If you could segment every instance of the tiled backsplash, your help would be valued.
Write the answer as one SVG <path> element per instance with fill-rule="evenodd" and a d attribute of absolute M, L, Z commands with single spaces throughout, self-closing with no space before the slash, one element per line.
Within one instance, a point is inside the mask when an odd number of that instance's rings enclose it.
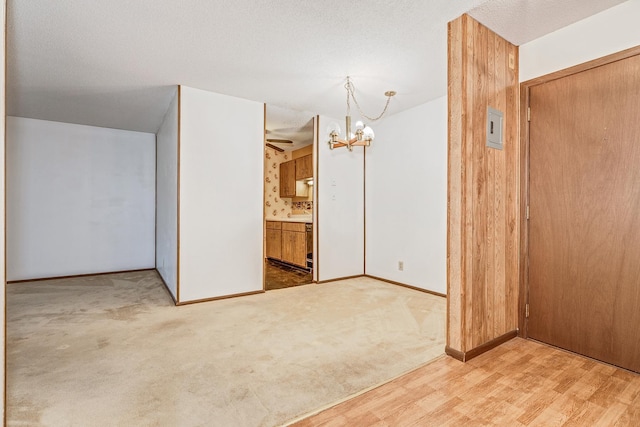
<path fill-rule="evenodd" d="M 313 208 L 313 201 L 298 201 L 292 203 L 292 214 L 306 214 L 311 213 L 311 212 Z"/>

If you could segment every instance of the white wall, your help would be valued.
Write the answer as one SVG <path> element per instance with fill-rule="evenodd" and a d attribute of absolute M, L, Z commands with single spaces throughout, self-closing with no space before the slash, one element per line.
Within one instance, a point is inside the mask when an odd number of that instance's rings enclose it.
<path fill-rule="evenodd" d="M 318 193 L 316 208 L 317 212 L 318 248 L 317 264 L 318 268 L 318 280 L 322 281 L 364 274 L 364 155 L 362 147 L 355 147 L 352 153 L 346 147 L 330 150 L 325 130 L 330 122 L 338 122 L 344 130 L 344 122 L 320 115 L 318 125 L 319 129 L 318 154 L 318 172 L 315 181 Z"/>
<path fill-rule="evenodd" d="M 14 117 L 7 117 L 7 280 L 15 280 L 149 268 L 154 268 L 155 188 L 155 134 L 142 133 Z"/>
<path fill-rule="evenodd" d="M 181 86 L 180 137 L 180 209 L 179 302 L 183 302 L 248 292 L 262 290 L 263 252 L 263 153 L 264 123 L 263 104 L 255 102 Z"/>
<path fill-rule="evenodd" d="M 520 75 L 520 81 L 524 81 L 608 55 L 622 50 L 640 45 L 640 26 L 637 21 L 640 16 L 640 0 L 630 0 L 621 4 L 525 44 L 519 47 Z"/>
<path fill-rule="evenodd" d="M 446 239 L 447 217 L 447 97 L 442 97 L 433 101 L 385 118 L 374 126 L 376 137 L 366 155 L 366 274 L 441 293 L 446 293 Z M 405 263 L 403 271 L 398 270 L 398 261 Z"/>
<path fill-rule="evenodd" d="M 156 267 L 169 289 L 175 300 L 177 300 L 177 257 L 178 197 L 177 187 L 178 182 L 178 97 L 177 90 L 169 106 L 156 137 L 156 254 L 155 259 Z"/>

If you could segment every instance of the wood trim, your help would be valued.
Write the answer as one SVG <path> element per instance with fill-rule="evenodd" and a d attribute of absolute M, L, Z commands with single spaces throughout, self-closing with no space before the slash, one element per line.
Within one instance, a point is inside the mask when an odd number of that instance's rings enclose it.
<path fill-rule="evenodd" d="M 263 103 L 263 150 L 262 173 L 262 184 L 261 182 L 263 197 L 262 204 L 263 216 L 262 214 L 263 222 L 263 235 L 262 278 L 262 287 L 263 291 L 266 291 L 266 273 L 265 262 L 267 258 L 266 244 L 267 236 L 267 230 L 266 209 L 266 201 L 265 173 L 264 165 L 266 160 L 267 147 L 272 148 L 277 150 L 277 148 L 271 144 L 266 144 L 266 131 L 267 109 L 266 103 Z"/>
<path fill-rule="evenodd" d="M 3 350 L 4 358 L 3 362 L 4 368 L 2 379 L 3 397 L 3 426 L 7 424 L 7 379 L 7 313 L 6 307 L 7 295 L 6 291 L 7 275 L 7 226 L 6 213 L 7 201 L 7 168 L 6 131 L 7 109 L 6 110 L 7 79 L 7 2 L 3 1 L 3 15 L 4 29 L 3 34 L 4 66 L 4 78 L 3 85 L 4 91 L 3 95 L 4 119 L 4 126 L 3 133 L 4 139 L 2 148 L 4 155 L 4 167 L 3 174 L 4 180 L 3 184 L 4 192 L 3 197 L 4 233 L 3 237 L 4 257 L 3 294 L 4 298 L 3 303 L 3 317 L 4 321 L 3 330 L 3 341 L 4 345 Z"/>
<path fill-rule="evenodd" d="M 456 350 L 447 346 L 445 348 L 445 353 L 450 356 L 462 362 L 466 362 L 498 346 L 518 336 L 518 330 L 513 330 L 468 351 L 464 352 Z"/>
<path fill-rule="evenodd" d="M 158 133 L 154 134 L 155 153 L 154 184 L 155 182 L 154 207 L 154 265 L 157 271 L 157 253 L 158 227 Z"/>
<path fill-rule="evenodd" d="M 180 205 L 181 183 L 181 114 L 182 109 L 181 90 L 181 85 L 178 85 L 177 100 L 177 153 L 176 159 L 177 161 L 177 206 L 176 245 L 176 304 L 178 304 L 180 300 Z"/>
<path fill-rule="evenodd" d="M 177 306 L 181 306 L 199 303 L 204 302 L 214 301 L 233 298 L 253 295 L 265 293 L 265 290 L 260 290 L 256 291 L 253 291 L 242 293 L 233 294 L 215 297 L 193 300 L 185 301 L 181 301 L 176 303 Z"/>
<path fill-rule="evenodd" d="M 319 193 L 320 179 L 319 172 L 320 168 L 319 143 L 319 134 L 320 116 L 316 114 L 314 123 L 315 129 L 314 154 L 316 159 L 315 163 L 314 178 L 314 192 L 313 211 L 315 214 L 315 219 L 312 215 L 314 226 L 314 252 L 315 260 L 313 260 L 313 270 L 315 270 L 316 283 L 320 283 L 320 229 L 319 225 L 320 225 Z M 312 280 L 313 278 L 313 271 L 312 273 Z"/>
<path fill-rule="evenodd" d="M 417 287 L 399 282 L 374 276 L 372 275 L 366 274 L 363 276 L 391 284 L 403 287 L 421 292 L 430 294 L 436 296 L 446 298 L 448 295 L 429 290 Z"/>
<path fill-rule="evenodd" d="M 72 275 L 57 276 L 38 278 L 28 279 L 14 280 L 6 282 L 8 284 L 18 284 L 22 283 L 42 281 L 51 280 L 55 280 L 86 277 L 91 276 L 97 276 L 114 274 L 127 273 L 139 272 L 148 271 L 157 271 L 155 267 L 151 268 L 126 270 L 111 271 L 107 272 L 91 273 Z"/>
<path fill-rule="evenodd" d="M 525 314 L 528 301 L 528 278 L 529 274 L 528 267 L 528 256 L 529 230 L 526 212 L 529 201 L 529 125 L 527 112 L 529 104 L 529 87 L 521 84 L 520 91 L 520 173 L 519 181 L 520 199 L 520 220 L 520 241 L 519 268 L 520 272 L 518 306 L 518 318 L 519 336 L 525 338 L 528 336 L 528 323 Z"/>
<path fill-rule="evenodd" d="M 466 156 L 463 127 L 463 117 L 467 110 L 467 97 L 461 88 L 465 86 L 467 62 L 463 60 L 462 39 L 467 40 L 466 28 L 463 24 L 464 16 L 448 23 L 448 116 L 447 187 L 447 292 L 446 340 L 447 346 L 452 346 L 463 348 L 463 332 L 467 328 L 463 311 L 466 304 L 466 293 L 462 288 L 466 280 L 464 267 L 466 260 L 463 243 L 466 239 L 465 229 L 462 225 L 462 216 L 465 210 L 465 199 L 462 195 L 464 175 L 451 172 L 462 170 L 462 160 Z M 459 81 L 463 83 L 452 85 L 452 81 Z M 451 316 L 455 316 L 456 321 L 452 323 Z"/>
<path fill-rule="evenodd" d="M 521 199 L 520 207 L 522 214 L 520 218 L 521 236 L 519 260 L 521 273 L 519 288 L 520 292 L 518 304 L 519 310 L 518 317 L 519 337 L 528 338 L 528 321 L 525 316 L 526 305 L 529 299 L 528 262 L 529 236 L 529 224 L 526 218 L 526 207 L 529 200 L 529 122 L 527 118 L 527 109 L 529 105 L 530 88 L 542 84 L 565 77 L 629 58 L 640 54 L 640 45 L 583 63 L 525 81 L 520 84 L 520 157 L 520 175 L 519 180 Z"/>
<path fill-rule="evenodd" d="M 465 354 L 462 352 L 454 349 L 446 345 L 445 349 L 445 353 L 453 358 L 462 362 L 465 362 Z"/>
<path fill-rule="evenodd" d="M 363 273 L 366 277 L 366 271 L 367 240 L 366 211 L 367 213 L 366 206 L 366 152 L 367 148 L 365 145 L 363 148 Z"/>
<path fill-rule="evenodd" d="M 362 277 L 365 277 L 364 273 L 359 275 L 347 276 L 326 280 L 321 280 L 317 281 L 318 284 L 322 284 L 332 282 L 345 280 Z"/>
<path fill-rule="evenodd" d="M 517 329 L 506 333 L 498 337 L 479 346 L 465 352 L 466 361 L 470 360 L 510 340 L 518 336 L 518 331 Z"/>
<path fill-rule="evenodd" d="M 521 83 L 521 86 L 530 87 L 575 74 L 605 65 L 632 57 L 640 54 L 640 45 L 611 54 L 589 61 L 548 74 L 534 78 Z"/>
<path fill-rule="evenodd" d="M 164 288 L 173 302 L 174 302 L 174 305 L 177 305 L 177 302 L 175 298 L 172 294 L 167 284 L 162 276 L 156 268 L 155 270 L 162 283 L 164 287 Z"/>

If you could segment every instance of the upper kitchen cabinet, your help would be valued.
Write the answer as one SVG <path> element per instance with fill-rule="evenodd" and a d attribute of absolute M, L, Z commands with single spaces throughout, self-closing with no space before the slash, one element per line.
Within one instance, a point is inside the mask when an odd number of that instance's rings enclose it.
<path fill-rule="evenodd" d="M 285 198 L 296 197 L 296 163 L 294 159 L 290 161 L 281 163 L 280 166 L 280 197 Z"/>
<path fill-rule="evenodd" d="M 301 180 L 311 178 L 313 178 L 313 168 L 312 155 L 308 155 L 295 159 L 295 180 Z"/>
<path fill-rule="evenodd" d="M 311 155 L 309 155 L 297 159 L 286 162 L 280 163 L 280 197 L 283 198 L 304 197 L 308 197 L 309 193 L 309 188 L 307 184 L 302 181 L 303 179 L 312 178 L 313 174 Z M 299 166 L 303 167 L 302 171 L 299 171 Z M 308 168 L 308 171 L 307 171 L 303 168 Z"/>

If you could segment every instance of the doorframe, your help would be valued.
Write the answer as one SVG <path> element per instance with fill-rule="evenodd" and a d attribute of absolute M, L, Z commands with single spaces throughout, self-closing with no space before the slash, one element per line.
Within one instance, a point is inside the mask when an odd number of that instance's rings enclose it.
<path fill-rule="evenodd" d="M 319 168 L 318 163 L 319 129 L 318 131 L 319 115 L 312 115 L 313 125 L 312 160 L 312 165 L 314 185 L 312 190 L 313 194 L 312 223 L 313 223 L 312 233 L 313 239 L 312 272 L 312 279 L 311 283 L 318 283 L 318 270 L 319 266 L 318 259 L 318 234 L 317 230 L 318 206 L 318 181 L 317 177 Z M 266 205 L 267 194 L 265 190 L 265 176 L 266 170 L 264 166 L 265 162 L 264 160 L 267 150 L 266 128 L 267 114 L 267 103 L 263 103 L 263 139 L 262 143 L 263 149 L 263 167 L 261 184 L 263 188 L 262 209 L 262 222 L 263 224 L 262 237 L 263 246 L 262 251 L 262 292 L 266 292 L 266 263 L 267 258 L 266 253 L 266 234 L 267 230 L 266 225 L 267 220 L 266 217 L 267 210 Z"/>
<path fill-rule="evenodd" d="M 520 193 L 520 212 L 524 213 L 520 217 L 521 238 L 520 243 L 520 270 L 518 312 L 519 337 L 528 338 L 528 321 L 526 315 L 526 307 L 529 301 L 529 226 L 526 212 L 529 204 L 529 188 L 530 184 L 529 177 L 529 149 L 530 145 L 529 130 L 528 109 L 530 102 L 530 89 L 535 86 L 629 58 L 640 55 L 640 45 L 605 56 L 520 83 L 520 175 L 519 179 Z"/>

